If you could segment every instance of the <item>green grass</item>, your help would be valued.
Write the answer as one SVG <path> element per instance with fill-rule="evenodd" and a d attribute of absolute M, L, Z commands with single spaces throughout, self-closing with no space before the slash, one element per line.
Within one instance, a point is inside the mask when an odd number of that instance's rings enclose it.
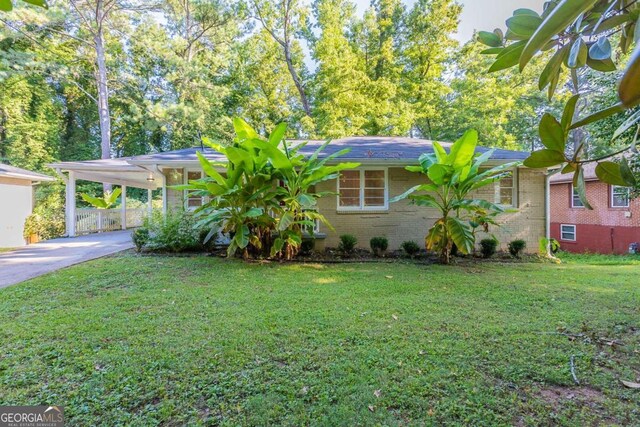
<path fill-rule="evenodd" d="M 640 292 L 637 261 L 629 259 L 605 266 L 598 257 L 570 256 L 566 264 L 486 263 L 447 267 L 406 264 L 347 264 L 341 265 L 253 264 L 202 257 L 142 257 L 123 255 L 82 264 L 0 291 L 0 404 L 63 404 L 70 425 L 443 425 L 551 425 L 640 424 L 640 390 L 626 389 L 619 380 L 637 381 L 640 374 Z M 620 340 L 624 346 L 600 345 L 589 336 Z M 574 385 L 569 368 L 572 354 L 580 386 Z M 558 331 L 585 335 L 574 340 Z"/>
<path fill-rule="evenodd" d="M 9 252 L 14 250 L 15 249 L 17 248 L 4 248 L 0 247 L 0 254 L 3 253 Z"/>

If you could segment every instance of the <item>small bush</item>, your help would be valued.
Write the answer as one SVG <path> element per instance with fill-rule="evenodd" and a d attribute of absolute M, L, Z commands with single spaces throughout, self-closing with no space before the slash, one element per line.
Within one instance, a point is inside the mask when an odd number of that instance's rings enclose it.
<path fill-rule="evenodd" d="M 560 244 L 557 239 L 552 238 L 548 239 L 545 237 L 541 237 L 539 241 L 539 251 L 540 255 L 545 256 L 547 255 L 547 249 L 549 249 L 552 254 L 556 254 L 560 249 Z"/>
<path fill-rule="evenodd" d="M 519 258 L 526 247 L 526 242 L 521 239 L 517 239 L 519 240 L 514 240 L 509 243 L 508 246 L 509 253 L 515 258 Z"/>
<path fill-rule="evenodd" d="M 148 243 L 150 236 L 149 228 L 141 227 L 134 230 L 132 234 L 132 239 L 137 251 L 140 252 L 144 246 Z"/>
<path fill-rule="evenodd" d="M 357 244 L 357 238 L 354 236 L 349 234 L 345 234 L 340 236 L 340 242 L 338 248 L 338 250 L 344 254 L 349 254 L 353 253 Z"/>
<path fill-rule="evenodd" d="M 484 258 L 489 258 L 495 254 L 497 248 L 498 242 L 496 239 L 492 238 L 488 238 L 480 240 L 480 245 L 481 253 Z"/>
<path fill-rule="evenodd" d="M 385 237 L 373 237 L 370 241 L 370 246 L 372 251 L 374 255 L 379 256 L 383 255 L 384 253 L 388 248 L 388 239 Z"/>
<path fill-rule="evenodd" d="M 406 241 L 401 244 L 401 248 L 403 249 L 405 253 L 411 257 L 413 257 L 419 253 L 420 251 L 420 247 L 416 242 L 412 241 Z"/>
<path fill-rule="evenodd" d="M 143 227 L 147 229 L 149 233 L 149 237 L 144 247 L 152 251 L 163 252 L 185 252 L 198 250 L 202 250 L 203 246 L 201 236 L 201 231 L 195 227 L 195 220 L 190 212 L 183 210 L 170 211 L 164 216 L 161 211 L 154 211 L 152 217 L 145 219 Z"/>
<path fill-rule="evenodd" d="M 299 252 L 299 255 L 306 256 L 310 255 L 313 251 L 315 246 L 315 239 L 304 239 L 301 244 Z"/>

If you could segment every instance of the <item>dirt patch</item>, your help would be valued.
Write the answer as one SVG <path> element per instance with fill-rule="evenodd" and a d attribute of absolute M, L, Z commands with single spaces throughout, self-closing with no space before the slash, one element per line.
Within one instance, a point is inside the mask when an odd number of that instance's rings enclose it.
<path fill-rule="evenodd" d="M 550 386 L 540 390 L 539 395 L 545 402 L 555 407 L 563 405 L 568 401 L 573 401 L 589 405 L 594 404 L 599 404 L 604 401 L 605 397 L 601 391 L 586 386 L 572 387 Z"/>

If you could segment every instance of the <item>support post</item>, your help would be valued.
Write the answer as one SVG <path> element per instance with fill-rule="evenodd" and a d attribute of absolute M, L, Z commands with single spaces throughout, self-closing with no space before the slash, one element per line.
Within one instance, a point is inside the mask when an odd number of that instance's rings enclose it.
<path fill-rule="evenodd" d="M 124 184 L 121 187 L 122 190 L 121 195 L 121 226 L 122 230 L 126 230 L 127 228 L 127 224 L 126 219 L 127 221 L 126 208 L 127 210 L 126 203 L 126 194 L 127 188 Z"/>
<path fill-rule="evenodd" d="M 74 171 L 68 171 L 68 178 L 66 188 L 66 229 L 68 237 L 75 237 L 76 233 L 76 180 Z"/>
<path fill-rule="evenodd" d="M 153 203 L 153 198 L 152 189 L 148 189 L 148 205 L 147 203 L 148 215 L 150 219 L 152 215 L 153 206 L 152 201 Z"/>

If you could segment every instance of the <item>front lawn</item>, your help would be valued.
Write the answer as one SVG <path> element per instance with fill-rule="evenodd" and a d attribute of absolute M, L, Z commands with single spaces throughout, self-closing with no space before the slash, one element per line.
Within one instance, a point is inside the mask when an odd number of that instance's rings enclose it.
<path fill-rule="evenodd" d="M 640 425 L 640 391 L 624 387 L 619 380 L 640 380 L 640 263 L 627 257 L 616 263 L 594 257 L 570 257 L 567 264 L 488 263 L 446 267 L 405 264 L 348 264 L 342 265 L 252 264 L 201 257 L 141 257 L 129 254 L 88 262 L 0 291 L 0 405 L 62 404 L 71 425 L 200 425 L 413 425 L 446 423 L 464 425 Z M 574 384 L 569 366 L 572 356 L 579 385 Z"/>

